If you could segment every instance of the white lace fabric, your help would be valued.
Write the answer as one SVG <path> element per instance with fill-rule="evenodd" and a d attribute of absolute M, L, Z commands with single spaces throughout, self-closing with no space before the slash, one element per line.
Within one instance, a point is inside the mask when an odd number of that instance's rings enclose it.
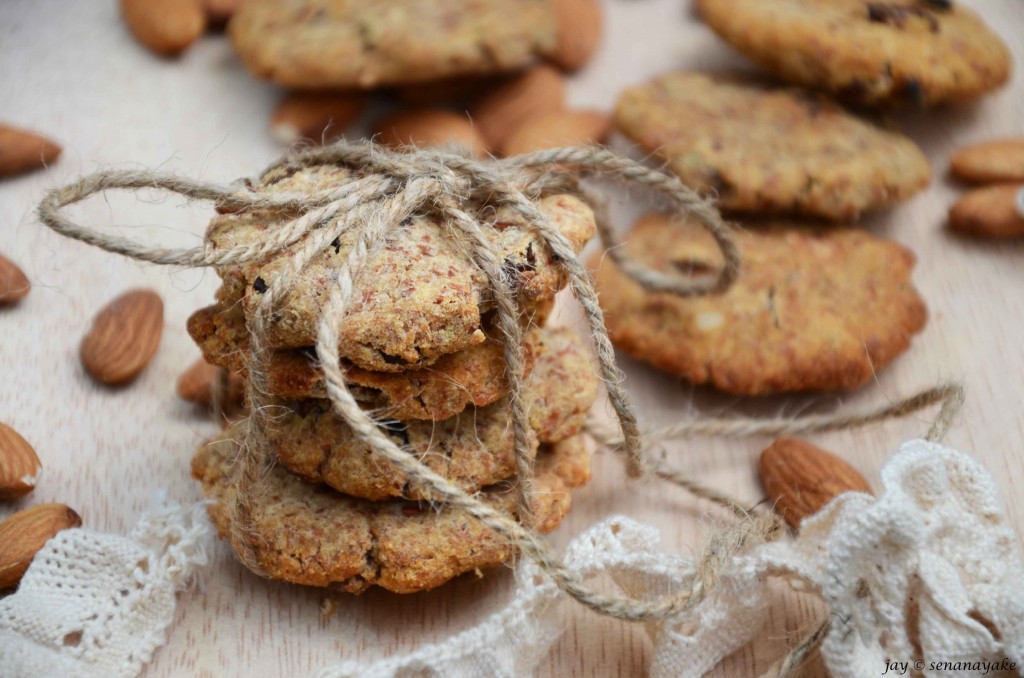
<path fill-rule="evenodd" d="M 201 504 L 187 511 L 174 504 L 163 503 L 145 515 L 129 538 L 79 528 L 62 531 L 37 554 L 15 593 L 0 600 L 0 672 L 7 678 L 58 676 L 125 678 L 137 676 L 165 640 L 165 631 L 173 619 L 177 592 L 208 562 L 206 550 L 213 536 Z"/>
<path fill-rule="evenodd" d="M 932 443 L 911 440 L 883 468 L 881 495 L 843 494 L 805 523 L 796 539 L 761 545 L 729 561 L 705 596 L 691 608 L 667 620 L 644 623 L 655 647 L 650 670 L 652 678 L 699 677 L 749 641 L 760 629 L 770 598 L 767 579 L 777 576 L 820 596 L 831 606 L 831 628 L 822 645 L 822 655 L 833 677 L 853 678 L 884 673 L 887 659 L 903 661 L 924 660 L 923 676 L 978 676 L 978 672 L 928 668 L 935 661 L 1012 661 L 1024 667 L 1024 565 L 1016 537 L 1006 523 L 995 484 L 985 470 L 967 455 Z M 17 593 L 0 601 L 0 665 L 14 676 L 135 676 L 149 660 L 172 619 L 175 594 L 206 561 L 207 524 L 198 512 L 166 507 L 145 519 L 130 539 L 78 530 L 62 532 L 37 556 Z M 321 678 L 368 677 L 379 678 L 517 676 L 531 675 L 562 631 L 558 612 L 572 602 L 529 560 L 518 566 L 516 587 L 509 604 L 473 628 L 405 655 L 371 663 L 345 662 L 318 672 Z M 662 552 L 658 530 L 623 517 L 611 517 L 586 530 L 566 548 L 565 564 L 609 590 L 643 598 L 659 597 L 689 585 L 699 568 L 694 559 Z"/>

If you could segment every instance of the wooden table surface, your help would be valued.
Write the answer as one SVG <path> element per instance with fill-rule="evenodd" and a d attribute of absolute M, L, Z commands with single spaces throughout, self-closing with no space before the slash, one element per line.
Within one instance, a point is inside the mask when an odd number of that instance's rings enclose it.
<path fill-rule="evenodd" d="M 18 429 L 35 447 L 45 467 L 42 483 L 30 498 L 0 507 L 0 515 L 37 502 L 62 501 L 79 510 L 88 528 L 126 533 L 160 490 L 186 504 L 201 496 L 187 471 L 192 450 L 215 426 L 173 395 L 175 377 L 200 354 L 183 329 L 188 313 L 210 302 L 217 282 L 215 274 L 144 266 L 56 236 L 37 223 L 33 211 L 44 190 L 103 167 L 157 168 L 215 181 L 253 174 L 281 153 L 265 129 L 280 91 L 247 75 L 222 36 L 206 36 L 179 60 L 160 60 L 137 46 L 121 23 L 114 0 L 5 0 L 0 6 L 0 120 L 47 132 L 65 146 L 61 159 L 47 171 L 0 182 L 0 252 L 20 263 L 35 287 L 19 306 L 0 311 L 0 419 Z M 908 353 L 855 393 L 742 401 L 692 387 L 623 357 L 629 387 L 646 426 L 715 414 L 786 415 L 873 407 L 938 382 L 957 379 L 967 387 L 968 403 L 946 442 L 978 457 L 992 472 L 1005 497 L 1013 497 L 1024 477 L 1021 455 L 1024 358 L 1024 252 L 1020 243 L 986 244 L 954 238 L 944 228 L 945 212 L 961 189 L 945 176 L 949 153 L 966 142 L 1024 133 L 1024 82 L 1019 69 L 1008 86 L 974 104 L 898 115 L 903 128 L 920 143 L 933 163 L 935 178 L 929 189 L 895 210 L 864 220 L 863 226 L 908 245 L 920 258 L 914 280 L 930 307 L 930 322 Z M 221 542 L 202 589 L 184 593 L 168 640 L 146 672 L 146 676 L 299 676 L 347 658 L 372 659 L 416 648 L 466 628 L 501 606 L 514 580 L 507 567 L 454 582 L 432 593 L 401 597 L 374 590 L 358 598 L 263 581 L 244 570 Z M 570 81 L 571 104 L 609 111 L 620 89 L 672 68 L 750 69 L 746 62 L 713 36 L 682 0 L 607 1 L 607 37 L 594 62 Z M 666 550 L 696 552 L 709 526 L 724 516 L 658 481 L 627 482 L 617 459 L 598 453 L 593 483 L 575 496 L 573 513 L 552 539 L 560 545 L 603 516 L 620 513 L 661 527 Z M 157 288 L 166 302 L 166 326 L 159 354 L 137 383 L 123 390 L 100 389 L 87 379 L 77 359 L 77 345 L 98 307 L 124 289 L 142 285 Z M 644 675 L 651 644 L 642 627 L 603 619 L 570 605 L 563 635 L 541 667 L 541 676 Z M 211 209 L 145 193 L 96 199 L 74 212 L 80 219 L 124 234 L 178 246 L 197 244 Z M 762 497 L 753 464 L 766 439 L 692 440 L 668 447 L 672 464 L 735 496 L 754 503 Z M 753 675 L 783 654 L 784 647 L 825 613 L 817 604 L 781 592 L 758 641 L 723 662 L 717 676 Z M 867 429 L 813 438 L 872 477 L 901 441 L 924 434 L 934 411 Z M 1019 0 L 972 1 L 1014 51 L 1016 64 L 1024 64 L 1024 3 Z M 1006 509 L 1018 534 L 1024 527 L 1024 505 L 1013 503 Z M 319 611 L 326 596 L 338 607 L 330 618 Z M 619 228 L 628 228 L 628 207 L 619 205 Z M 576 317 L 568 306 L 563 321 Z"/>

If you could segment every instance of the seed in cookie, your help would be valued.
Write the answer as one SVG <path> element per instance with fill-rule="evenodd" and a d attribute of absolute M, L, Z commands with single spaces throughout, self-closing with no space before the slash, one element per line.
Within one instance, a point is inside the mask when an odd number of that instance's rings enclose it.
<path fill-rule="evenodd" d="M 880 104 L 898 101 L 926 104 L 974 98 L 1007 82 L 1011 67 L 1011 56 L 1005 44 L 974 12 L 958 2 L 927 2 L 919 0 L 771 0 L 697 0 L 702 19 L 723 39 L 768 70 L 790 82 L 827 91 L 862 104 Z"/>
<path fill-rule="evenodd" d="M 620 350 L 672 374 L 734 394 L 754 396 L 794 391 L 845 389 L 861 386 L 910 346 L 911 337 L 926 324 L 926 307 L 909 280 L 915 257 L 899 245 L 855 228 L 815 229 L 805 224 L 779 222 L 762 224 L 748 223 L 734 235 L 743 256 L 740 276 L 725 293 L 693 298 L 647 292 L 604 259 L 595 276 L 611 339 Z M 712 238 L 692 223 L 677 223 L 659 215 L 642 218 L 624 244 L 627 254 L 657 270 L 685 275 L 719 268 L 724 264 Z"/>
<path fill-rule="evenodd" d="M 797 90 L 767 87 L 729 77 L 678 71 L 626 90 L 619 99 L 614 118 L 618 128 L 648 151 L 662 158 L 686 185 L 716 197 L 723 208 L 739 212 L 766 213 L 790 213 L 839 220 L 855 219 L 860 213 L 906 199 L 929 184 L 931 172 L 927 159 L 911 139 L 848 113 L 826 97 Z"/>
<path fill-rule="evenodd" d="M 236 500 L 238 444 L 227 431 L 198 449 L 192 461 L 192 474 L 201 483 L 203 494 L 212 502 L 206 507 L 221 537 L 228 539 L 237 553 L 251 552 L 261 573 L 272 578 L 310 586 L 333 586 L 356 594 L 374 585 L 400 594 L 433 589 L 460 574 L 501 564 L 515 555 L 507 539 L 490 530 L 464 511 L 399 500 L 370 502 L 309 485 L 276 464 L 265 473 L 263 490 L 256 495 L 246 539 L 234 530 L 232 504 Z M 533 509 L 536 529 L 545 532 L 555 529 L 570 509 L 571 489 L 589 480 L 590 460 L 586 440 L 580 435 L 544 448 L 537 457 Z M 491 506 L 513 512 L 515 494 L 507 485 L 497 485 L 477 495 Z"/>

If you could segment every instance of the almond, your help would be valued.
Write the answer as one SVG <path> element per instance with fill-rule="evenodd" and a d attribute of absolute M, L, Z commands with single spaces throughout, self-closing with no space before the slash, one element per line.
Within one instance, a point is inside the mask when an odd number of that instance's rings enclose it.
<path fill-rule="evenodd" d="M 507 138 L 501 150 L 506 157 L 534 151 L 559 147 L 584 145 L 589 143 L 602 142 L 607 138 L 611 124 L 610 117 L 606 114 L 590 111 L 557 111 L 528 121 Z"/>
<path fill-rule="evenodd" d="M 121 7 L 123 18 L 138 41 L 155 53 L 166 56 L 176 55 L 186 49 L 204 32 L 206 25 L 206 13 L 202 0 L 121 0 Z"/>
<path fill-rule="evenodd" d="M 951 159 L 951 171 L 957 177 L 966 181 L 980 183 L 1013 182 L 1024 182 L 1024 138 L 995 140 L 966 147 L 956 152 Z"/>
<path fill-rule="evenodd" d="M 796 528 L 803 519 L 817 512 L 839 494 L 849 491 L 871 493 L 870 486 L 861 474 L 842 459 L 803 440 L 792 438 L 779 438 L 763 451 L 759 463 L 761 480 L 776 509 L 792 527 Z"/>
<path fill-rule="evenodd" d="M 219 377 L 219 368 L 200 358 L 188 369 L 179 376 L 176 386 L 176 394 L 184 400 L 204 406 L 212 405 L 215 385 Z M 226 395 L 226 401 L 222 405 L 224 410 L 231 411 L 241 406 L 244 399 L 244 384 L 240 376 L 236 373 L 230 373 L 228 379 L 228 391 Z"/>
<path fill-rule="evenodd" d="M 159 295 L 151 290 L 132 290 L 116 298 L 99 312 L 90 331 L 83 339 L 80 349 L 81 361 L 88 374 L 101 383 L 113 385 L 131 381 L 146 367 L 155 354 L 160 342 L 163 325 L 163 303 Z"/>
<path fill-rule="evenodd" d="M 14 304 L 27 295 L 31 287 L 27 278 L 19 267 L 4 256 L 0 255 L 0 305 Z"/>
<path fill-rule="evenodd" d="M 290 95 L 281 102 L 273 114 L 270 127 L 273 136 L 279 143 L 290 144 L 303 139 L 321 143 L 341 136 L 351 124 L 357 120 L 365 107 L 368 98 L 363 93 L 296 93 Z"/>
<path fill-rule="evenodd" d="M 41 470 L 41 464 L 32 446 L 18 433 L 7 425 L 0 423 L 0 499 L 5 500 L 17 499 L 33 491 L 37 483 Z"/>
<path fill-rule="evenodd" d="M 555 50 L 547 56 L 564 70 L 574 71 L 586 64 L 592 57 L 601 40 L 603 19 L 601 9 L 598 0 L 554 0 L 554 6 L 558 28 L 558 36 Z"/>
<path fill-rule="evenodd" d="M 539 65 L 499 85 L 481 98 L 468 110 L 475 126 L 491 148 L 500 149 L 511 133 L 530 119 L 565 108 L 566 90 L 565 77 L 556 69 L 547 65 Z"/>
<path fill-rule="evenodd" d="M 968 235 L 985 238 L 1010 238 L 1024 235 L 1024 184 L 1006 184 L 982 188 L 971 191 L 961 198 L 949 211 L 949 223 L 952 230 Z"/>
<path fill-rule="evenodd" d="M 413 145 L 425 148 L 454 145 L 466 148 L 477 158 L 487 154 L 487 145 L 468 118 L 450 111 L 434 109 L 422 110 L 395 114 L 378 121 L 374 128 L 377 141 L 384 145 L 395 148 L 405 145 Z"/>
<path fill-rule="evenodd" d="M 41 504 L 16 513 L 0 523 L 0 543 L 3 547 L 0 551 L 0 590 L 11 588 L 18 584 L 36 553 L 43 548 L 47 541 L 63 530 L 81 526 L 82 522 L 78 514 L 64 504 Z"/>
<path fill-rule="evenodd" d="M 26 130 L 7 125 L 0 124 L 0 177 L 16 175 L 47 166 L 55 160 L 61 153 L 61 147 L 45 137 Z"/>

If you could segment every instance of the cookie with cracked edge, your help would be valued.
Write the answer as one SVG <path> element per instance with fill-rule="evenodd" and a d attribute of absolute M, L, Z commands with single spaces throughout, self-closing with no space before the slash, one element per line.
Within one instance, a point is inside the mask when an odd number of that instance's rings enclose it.
<path fill-rule="evenodd" d="M 423 488 L 411 485 L 407 476 L 390 463 L 375 456 L 333 410 L 330 402 L 324 400 L 280 401 L 280 408 L 271 408 L 265 434 L 279 461 L 290 471 L 310 481 L 324 483 L 346 494 L 372 500 L 399 497 L 428 500 Z M 384 427 L 391 438 L 421 459 L 428 467 L 471 492 L 515 475 L 514 443 L 508 396 L 484 408 L 470 408 L 444 421 L 388 420 Z M 528 409 L 532 451 L 540 444 L 560 441 L 580 432 L 597 394 L 597 382 L 583 338 L 570 328 L 542 329 L 536 342 L 536 364 L 525 388 L 524 399 Z M 245 424 L 236 424 L 235 429 L 241 435 Z"/>
<path fill-rule="evenodd" d="M 493 309 L 494 301 L 488 281 L 472 261 L 464 243 L 458 241 L 450 225 L 422 215 L 394 227 L 394 235 L 370 255 L 363 270 L 355 277 L 353 298 L 340 330 L 339 355 L 366 370 L 396 372 L 432 365 L 440 357 L 486 341 L 481 328 L 481 316 Z M 478 202 L 465 205 L 466 211 L 479 220 L 515 290 L 521 309 L 552 298 L 568 281 L 543 237 L 512 209 Z M 335 281 L 337 268 L 345 262 L 358 234 L 351 229 L 314 257 L 273 311 L 266 338 L 271 348 L 302 348 L 316 344 L 317 327 Z M 259 262 L 217 269 L 224 282 L 216 298 L 227 307 L 239 302 L 250 325 L 265 291 L 286 268 L 295 250 L 305 244 L 304 240 Z M 268 231 L 281 225 L 287 215 L 266 211 L 221 214 L 210 223 L 206 236 L 209 248 L 228 248 L 264 240 Z M 314 190 L 338 189 L 353 179 L 350 170 L 323 165 L 312 167 L 275 167 L 260 182 L 261 191 L 307 194 Z M 595 231 L 593 212 L 583 201 L 566 193 L 538 199 L 537 206 L 578 252 Z"/>
<path fill-rule="evenodd" d="M 627 90 L 619 97 L 614 116 L 616 127 L 648 151 L 659 156 L 684 183 L 700 192 L 715 195 L 723 209 L 741 212 L 799 214 L 837 220 L 855 219 L 863 211 L 876 209 L 910 197 L 930 183 L 931 169 L 926 157 L 911 139 L 851 114 L 823 95 L 762 85 L 726 76 L 676 71 Z"/>
<path fill-rule="evenodd" d="M 557 19 L 551 0 L 435 0 L 321 0 L 315 3 L 304 0 L 247 0 L 234 15 L 227 30 L 237 52 L 251 73 L 287 86 L 303 88 L 366 89 L 387 85 L 409 84 L 455 77 L 503 73 L 527 66 L 540 55 L 553 54 L 557 48 Z"/>
<path fill-rule="evenodd" d="M 1000 86 L 1010 78 L 1011 54 L 1005 44 L 974 12 L 956 1 L 898 0 L 697 0 L 697 7 L 705 22 L 723 39 L 758 64 L 787 81 L 830 92 L 855 103 L 873 105 L 901 101 L 925 104 L 971 99 Z"/>
<path fill-rule="evenodd" d="M 339 588 L 356 594 L 374 585 L 398 593 L 410 593 L 434 588 L 463 573 L 498 565 L 512 559 L 515 554 L 507 539 L 501 537 L 464 511 L 421 503 L 398 500 L 374 502 L 353 498 L 320 486 L 310 486 L 278 465 L 267 471 L 265 491 L 259 495 L 252 518 L 251 544 L 258 566 L 271 578 L 312 586 Z M 583 434 L 544 447 L 538 455 L 534 485 L 534 511 L 536 528 L 542 532 L 554 531 L 571 507 L 571 490 L 588 482 L 590 475 L 590 451 Z M 237 456 L 237 443 L 225 432 L 200 447 L 192 459 L 192 475 L 201 483 L 204 496 L 213 501 L 206 507 L 221 537 L 227 539 L 236 553 L 243 553 L 245 547 L 232 532 L 231 505 L 235 498 L 237 471 L 232 462 Z M 489 504 L 510 512 L 515 508 L 515 495 L 508 483 L 491 487 L 477 495 Z"/>
<path fill-rule="evenodd" d="M 431 366 L 402 372 L 377 372 L 346 365 L 346 381 L 359 402 L 379 415 L 400 419 L 444 419 L 456 415 L 470 405 L 484 407 L 509 392 L 502 345 L 496 337 L 498 333 L 485 318 L 483 329 L 488 338 L 485 342 L 442 357 Z M 209 363 L 247 374 L 249 340 L 240 306 L 215 305 L 198 310 L 188 319 L 187 328 Z M 267 393 L 285 399 L 327 398 L 325 382 L 313 348 L 274 350 L 265 369 Z M 545 320 L 554 302 L 546 301 L 523 315 L 523 348 L 526 376 L 533 370 L 538 328 Z"/>
<path fill-rule="evenodd" d="M 806 225 L 777 222 L 746 225 L 734 234 L 742 254 L 742 272 L 731 288 L 724 293 L 692 298 L 646 292 L 608 261 L 591 261 L 612 341 L 620 350 L 669 373 L 737 395 L 756 396 L 783 392 L 851 389 L 862 385 L 909 347 L 912 336 L 923 328 L 927 317 L 926 306 L 910 282 L 914 256 L 902 246 L 859 229 L 835 227 L 818 231 Z M 724 263 L 711 237 L 694 224 L 673 222 L 662 216 L 646 216 L 626 239 L 626 252 L 657 270 L 687 275 L 717 270 Z"/>

